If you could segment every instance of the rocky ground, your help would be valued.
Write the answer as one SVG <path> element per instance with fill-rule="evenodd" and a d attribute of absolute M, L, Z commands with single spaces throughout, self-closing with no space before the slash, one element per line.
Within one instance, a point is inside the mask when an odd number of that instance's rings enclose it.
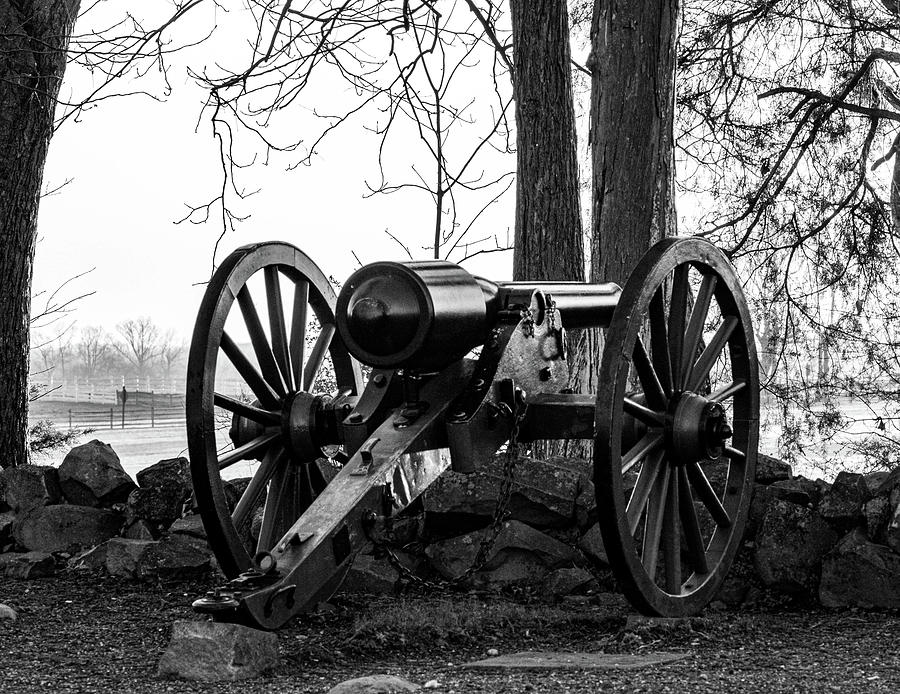
<path fill-rule="evenodd" d="M 379 673 L 392 673 L 437 692 L 595 692 L 599 691 L 702 692 L 897 692 L 900 688 L 900 617 L 897 613 L 795 607 L 767 595 L 737 611 L 710 611 L 700 618 L 663 625 L 628 622 L 629 609 L 619 596 L 603 594 L 551 606 L 528 597 L 463 595 L 386 597 L 340 596 L 318 613 L 297 619 L 279 633 L 280 664 L 272 675 L 231 684 L 201 684 L 157 679 L 156 668 L 174 620 L 194 618 L 189 603 L 207 587 L 201 583 L 162 586 L 90 574 L 69 572 L 45 579 L 4 581 L 0 587 L 0 600 L 19 612 L 16 622 L 0 622 L 0 692 L 45 692 L 324 692 L 345 679 Z M 471 671 L 460 665 L 486 656 L 490 648 L 504 654 L 528 650 L 594 651 L 641 654 L 664 651 L 688 654 L 685 659 L 666 665 L 631 671 Z"/>

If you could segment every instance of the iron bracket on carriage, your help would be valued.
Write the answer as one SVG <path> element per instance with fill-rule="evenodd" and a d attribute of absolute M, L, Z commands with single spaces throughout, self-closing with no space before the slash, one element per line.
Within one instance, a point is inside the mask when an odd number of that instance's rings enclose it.
<path fill-rule="evenodd" d="M 338 296 L 316 264 L 291 244 L 272 242 L 239 248 L 217 269 L 201 305 L 190 350 L 187 401 L 188 438 L 195 492 L 212 549 L 229 583 L 195 601 L 195 608 L 219 619 L 274 629 L 336 591 L 359 550 L 390 531 L 390 519 L 411 505 L 447 468 L 471 474 L 515 436 L 519 444 L 551 439 L 587 439 L 593 442 L 595 487 L 602 534 L 614 573 L 634 606 L 647 614 L 674 616 L 696 613 L 713 597 L 735 556 L 749 508 L 758 439 L 758 376 L 751 321 L 739 281 L 723 253 L 697 238 L 670 238 L 648 251 L 622 288 L 610 283 L 490 282 L 446 261 L 382 262 L 362 267 L 347 280 Z M 582 383 L 583 366 L 566 353 L 566 330 L 605 330 L 604 347 L 593 389 Z M 219 392 L 224 356 L 246 385 L 246 398 Z M 229 479 L 239 466 L 249 466 L 253 474 L 237 497 Z M 220 453 L 222 413 L 229 419 L 230 449 Z M 369 368 L 365 384 L 360 364 Z"/>

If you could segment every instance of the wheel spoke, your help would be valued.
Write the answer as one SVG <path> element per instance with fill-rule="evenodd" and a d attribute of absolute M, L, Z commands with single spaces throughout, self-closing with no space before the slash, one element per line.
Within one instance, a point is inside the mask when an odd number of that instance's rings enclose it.
<path fill-rule="evenodd" d="M 280 414 L 268 411 L 219 393 L 214 393 L 214 405 L 263 425 L 278 425 L 280 422 Z"/>
<path fill-rule="evenodd" d="M 662 413 L 652 410 L 637 402 L 631 398 L 625 396 L 624 403 L 624 411 L 645 424 L 652 427 L 660 427 L 664 425 L 664 417 Z"/>
<path fill-rule="evenodd" d="M 704 542 L 702 536 L 686 469 L 682 465 L 678 468 L 679 486 L 679 511 L 686 544 L 692 567 L 695 572 L 701 574 L 709 573 Z"/>
<path fill-rule="evenodd" d="M 739 322 L 738 318 L 734 316 L 728 316 L 719 327 L 693 366 L 689 365 L 685 378 L 686 390 L 691 391 L 696 391 L 708 376 L 715 362 L 725 347 L 728 340 L 733 333 Z"/>
<path fill-rule="evenodd" d="M 671 469 L 671 465 L 664 465 L 653 486 L 648 503 L 644 532 L 642 554 L 641 559 L 647 573 L 654 582 L 657 568 L 660 544 L 665 512 Z"/>
<path fill-rule="evenodd" d="M 257 311 L 248 287 L 245 285 L 239 292 L 237 296 L 239 307 L 249 334 L 254 351 L 263 376 L 275 392 L 282 396 L 286 393 L 271 347 L 267 339 Z"/>
<path fill-rule="evenodd" d="M 242 445 L 221 455 L 218 460 L 218 466 L 220 471 L 239 461 L 253 458 L 255 454 L 266 449 L 272 441 L 280 435 L 280 431 L 271 431 L 261 435 Z"/>
<path fill-rule="evenodd" d="M 299 388 L 304 381 L 304 364 L 306 331 L 308 316 L 308 306 L 309 284 L 305 281 L 296 282 L 294 293 L 294 301 L 292 315 L 290 341 L 289 345 L 291 361 L 293 369 L 293 377 L 295 386 Z"/>
<path fill-rule="evenodd" d="M 663 388 L 648 355 L 642 339 L 638 337 L 635 343 L 632 356 L 634 365 L 636 371 L 648 405 L 653 409 L 659 411 L 664 411 L 666 407 L 666 399 Z"/>
<path fill-rule="evenodd" d="M 274 410 L 279 409 L 279 397 L 269 384 L 268 384 L 227 333 L 223 332 L 220 344 L 221 348 L 240 374 L 251 390 L 264 407 Z"/>
<path fill-rule="evenodd" d="M 264 272 L 271 339 L 274 357 L 288 390 L 293 390 L 292 375 L 288 350 L 288 341 L 286 331 L 285 317 L 280 282 L 280 274 L 276 266 L 266 266 Z"/>
<path fill-rule="evenodd" d="M 682 353 L 684 345 L 685 328 L 687 307 L 687 299 L 689 290 L 688 281 L 688 272 L 689 268 L 687 264 L 678 266 L 674 269 L 668 324 L 668 339 L 673 381 L 673 390 L 681 390 L 683 382 L 680 377 L 679 367 L 682 361 Z"/>
<path fill-rule="evenodd" d="M 623 457 L 621 470 L 623 474 L 629 470 L 646 456 L 661 447 L 663 443 L 663 436 L 661 432 L 647 432 Z"/>
<path fill-rule="evenodd" d="M 257 552 L 270 551 L 294 523 L 301 513 L 298 500 L 298 472 L 295 465 L 287 464 L 282 464 L 274 474 L 270 483 L 265 505 L 257 546 Z"/>
<path fill-rule="evenodd" d="M 267 484 L 285 457 L 284 448 L 279 446 L 276 450 L 271 450 L 264 458 L 232 512 L 232 523 L 237 528 L 244 526 L 250 519 L 250 515 Z"/>
<path fill-rule="evenodd" d="M 700 499 L 706 507 L 715 522 L 721 527 L 730 527 L 732 522 L 731 519 L 705 474 L 697 461 L 689 463 L 686 467 L 686 471 L 690 482 Z"/>
<path fill-rule="evenodd" d="M 664 516 L 663 535 L 663 554 L 665 562 L 665 591 L 676 595 L 681 593 L 681 544 L 679 528 L 679 476 L 670 472 L 670 476 Z"/>
<path fill-rule="evenodd" d="M 651 349 L 652 361 L 666 396 L 671 396 L 673 387 L 665 309 L 665 302 L 662 287 L 660 287 L 651 299 L 649 306 L 649 317 L 651 340 Z"/>
<path fill-rule="evenodd" d="M 626 518 L 631 536 L 635 534 L 642 514 L 646 506 L 651 491 L 663 464 L 664 450 L 659 450 L 655 455 L 647 460 L 642 467 L 626 508 Z"/>
<path fill-rule="evenodd" d="M 685 336 L 680 366 L 680 379 L 682 384 L 687 384 L 692 365 L 696 357 L 717 279 L 715 275 L 705 274 L 703 278 L 692 309 Z"/>
<path fill-rule="evenodd" d="M 724 455 L 731 459 L 743 461 L 746 457 L 744 452 L 731 446 L 724 446 Z"/>
<path fill-rule="evenodd" d="M 735 395 L 746 387 L 746 381 L 741 380 L 733 382 L 708 396 L 711 401 L 716 402 L 721 402 Z"/>
<path fill-rule="evenodd" d="M 306 365 L 303 376 L 303 390 L 309 392 L 313 390 L 320 370 L 337 327 L 332 324 L 322 324 L 321 331 L 314 344 L 310 354 L 309 361 Z"/>

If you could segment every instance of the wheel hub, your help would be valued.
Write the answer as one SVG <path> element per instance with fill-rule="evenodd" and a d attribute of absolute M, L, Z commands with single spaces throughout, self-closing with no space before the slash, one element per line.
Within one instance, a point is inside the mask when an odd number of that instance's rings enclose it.
<path fill-rule="evenodd" d="M 681 464 L 706 459 L 716 459 L 722 455 L 727 441 L 733 433 L 725 411 L 721 405 L 695 393 L 684 392 L 673 397 L 670 406 L 671 417 L 667 417 L 666 436 L 674 453 L 674 463 Z"/>
<path fill-rule="evenodd" d="M 315 395 L 300 391 L 285 396 L 282 404 L 280 428 L 282 441 L 289 454 L 290 460 L 311 461 L 324 456 L 321 443 L 324 431 L 323 413 L 329 397 L 324 395 Z M 266 433 L 266 426 L 240 415 L 234 413 L 228 435 L 236 448 L 249 442 Z M 260 402 L 254 401 L 252 405 L 258 407 Z"/>

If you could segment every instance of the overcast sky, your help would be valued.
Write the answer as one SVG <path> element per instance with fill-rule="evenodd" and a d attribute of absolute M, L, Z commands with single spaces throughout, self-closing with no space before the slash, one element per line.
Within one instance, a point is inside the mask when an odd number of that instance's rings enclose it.
<path fill-rule="evenodd" d="M 111 331 L 122 320 L 147 315 L 162 327 L 189 337 L 203 290 L 202 283 L 208 278 L 220 225 L 174 224 L 189 211 L 185 204 L 205 202 L 219 181 L 216 147 L 206 120 L 196 129 L 204 94 L 187 75 L 183 65 L 176 64 L 170 75 L 174 91 L 163 104 L 141 96 L 105 101 L 83 114 L 77 122 L 67 121 L 53 138 L 43 181 L 48 191 L 72 179 L 56 193 L 41 200 L 34 284 L 36 292 L 51 290 L 73 275 L 96 268 L 67 289 L 66 296 L 94 290 L 95 294 L 79 302 L 70 317 L 79 326 L 100 325 Z M 364 199 L 366 179 L 373 179 L 376 139 L 351 126 L 327 143 L 313 166 L 285 171 L 285 161 L 268 167 L 257 166 L 244 181 L 262 189 L 239 210 L 252 216 L 223 238 L 219 261 L 232 249 L 253 241 L 280 239 L 296 244 L 316 261 L 325 273 L 343 281 L 357 266 L 353 251 L 363 262 L 407 256 L 385 233 L 386 228 L 405 241 L 417 256 L 427 257 L 426 246 L 434 223 L 426 200 L 408 193 Z M 489 255 L 467 265 L 471 271 L 502 279 L 510 277 L 510 253 Z M 513 191 L 485 220 L 492 232 L 505 235 L 512 223 Z M 84 72 L 70 68 L 62 94 L 84 85 Z M 333 96 L 325 90 L 319 96 L 323 103 Z"/>

